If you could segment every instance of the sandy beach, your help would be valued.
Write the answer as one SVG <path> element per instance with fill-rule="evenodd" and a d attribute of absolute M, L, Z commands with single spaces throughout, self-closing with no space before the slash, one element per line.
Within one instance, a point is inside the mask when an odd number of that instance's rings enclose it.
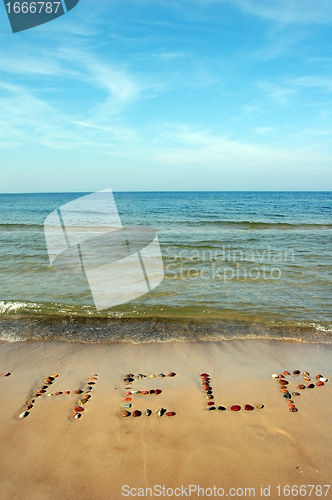
<path fill-rule="evenodd" d="M 92 500 L 116 500 L 127 497 L 142 496 L 198 498 L 205 496 L 247 496 L 285 498 L 282 488 L 286 485 L 328 485 L 330 480 L 332 385 L 329 381 L 322 386 L 298 391 L 301 395 L 292 398 L 299 411 L 291 413 L 278 381 L 270 376 L 288 370 L 289 391 L 294 392 L 303 380 L 302 372 L 307 370 L 316 385 L 316 373 L 330 379 L 332 345 L 253 340 L 216 342 L 181 342 L 138 344 L 87 344 L 56 342 L 32 342 L 4 343 L 0 345 L 0 371 L 12 373 L 7 377 L 1 376 L 1 458 L 1 500 L 41 500 L 80 498 Z M 72 418 L 73 409 L 87 389 L 85 382 L 96 376 L 80 419 Z M 209 411 L 200 375 L 208 372 L 216 410 Z M 120 417 L 119 413 L 127 397 L 132 398 L 130 412 L 141 410 L 140 418 Z M 33 397 L 49 375 L 59 375 L 40 397 Z M 161 394 L 124 394 L 131 390 L 152 390 L 161 389 Z M 122 379 L 129 373 L 147 375 L 128 384 Z M 19 418 L 30 399 L 36 399 L 26 418 Z M 160 408 L 174 412 L 175 416 L 158 417 L 155 412 Z M 176 372 L 175 377 L 148 376 Z M 232 405 L 241 405 L 239 412 L 229 410 Z M 244 411 L 245 404 L 253 405 L 254 411 Z M 296 368 L 302 373 L 298 377 L 291 374 Z M 150 416 L 145 415 L 146 408 L 153 410 Z M 72 393 L 76 390 L 84 390 L 82 395 Z M 219 411 L 218 406 L 224 406 L 227 410 Z"/>

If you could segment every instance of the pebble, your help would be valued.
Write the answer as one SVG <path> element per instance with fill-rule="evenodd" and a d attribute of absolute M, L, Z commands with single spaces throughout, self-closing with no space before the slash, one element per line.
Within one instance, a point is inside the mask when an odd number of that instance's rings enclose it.
<path fill-rule="evenodd" d="M 155 375 L 153 374 L 149 374 L 149 378 L 155 378 Z"/>
<path fill-rule="evenodd" d="M 272 378 L 274 378 L 278 379 L 279 377 L 279 375 L 274 373 L 274 374 L 271 375 Z"/>
<path fill-rule="evenodd" d="M 22 412 L 19 416 L 19 418 L 24 418 L 28 416 L 29 414 L 29 412 L 27 411 Z"/>
<path fill-rule="evenodd" d="M 129 373 L 125 375 L 124 378 L 134 378 L 134 374 L 130 373 Z"/>
<path fill-rule="evenodd" d="M 137 417 L 141 416 L 142 413 L 140 412 L 142 411 L 136 410 L 133 412 L 133 417 Z"/>
<path fill-rule="evenodd" d="M 212 394 L 213 392 L 211 388 L 210 390 L 206 391 L 207 394 Z"/>
<path fill-rule="evenodd" d="M 132 401 L 132 398 L 131 397 L 127 397 L 126 399 L 125 397 L 125 401 Z"/>
<path fill-rule="evenodd" d="M 326 378 L 322 377 L 321 376 L 319 380 L 322 382 L 326 382 L 329 380 Z"/>
<path fill-rule="evenodd" d="M 299 375 L 301 373 L 300 370 L 294 370 L 293 373 L 295 375 Z"/>
<path fill-rule="evenodd" d="M 84 408 L 80 406 L 75 406 L 74 409 L 75 412 L 83 412 L 84 410 Z"/>
<path fill-rule="evenodd" d="M 131 378 L 127 377 L 129 378 L 124 378 L 124 382 L 129 383 L 133 382 L 134 380 L 134 378 Z M 91 383 L 90 384 L 91 386 Z"/>
<path fill-rule="evenodd" d="M 295 396 L 300 396 L 300 393 L 296 392 L 292 392 L 292 395 Z"/>
<path fill-rule="evenodd" d="M 88 385 L 86 389 L 88 391 L 92 390 L 93 388 L 93 387 Z"/>
<path fill-rule="evenodd" d="M 79 413 L 76 413 L 72 414 L 72 417 L 76 419 L 80 418 L 81 416 L 81 414 Z"/>
<path fill-rule="evenodd" d="M 311 389 L 315 387 L 315 384 L 310 384 L 306 387 Z"/>
<path fill-rule="evenodd" d="M 289 404 L 288 407 L 291 408 L 295 408 L 295 405 L 293 404 Z"/>
<path fill-rule="evenodd" d="M 80 390 L 76 390 L 75 389 L 74 394 L 79 394 L 83 393 L 83 390 L 82 390 L 78 389 Z M 67 392 L 70 393 L 70 391 Z"/>
<path fill-rule="evenodd" d="M 309 378 L 311 377 L 306 376 L 303 376 L 303 380 L 308 381 L 312 380 Z"/>
<path fill-rule="evenodd" d="M 286 371 L 285 372 L 284 370 L 283 375 L 288 376 L 290 375 L 290 372 Z"/>
<path fill-rule="evenodd" d="M 205 390 L 206 391 L 211 390 L 211 387 L 207 384 L 205 382 L 202 386 L 204 391 Z"/>
<path fill-rule="evenodd" d="M 131 403 L 127 403 L 123 405 L 123 408 L 131 408 L 132 406 L 132 404 Z"/>
<path fill-rule="evenodd" d="M 158 394 L 157 395 L 162 393 L 162 390 L 158 389 L 157 388 L 154 392 L 156 393 L 154 394 Z"/>
<path fill-rule="evenodd" d="M 279 384 L 284 386 L 289 384 L 289 383 L 288 381 L 283 379 L 279 379 L 278 382 L 279 380 Z"/>
<path fill-rule="evenodd" d="M 305 371 L 303 371 L 303 375 L 306 376 L 310 376 L 309 372 Z"/>
<path fill-rule="evenodd" d="M 34 407 L 32 406 L 34 405 L 30 404 L 26 407 L 26 410 L 28 410 L 32 408 Z"/>
<path fill-rule="evenodd" d="M 244 408 L 244 410 L 249 411 L 255 410 L 254 409 L 254 407 L 252 405 L 246 404 Z"/>
<path fill-rule="evenodd" d="M 209 374 L 205 373 L 203 373 L 199 375 L 201 376 L 199 377 L 209 377 Z"/>
<path fill-rule="evenodd" d="M 315 376 L 317 377 L 315 378 L 319 379 L 323 377 L 323 375 L 319 374 Z"/>
<path fill-rule="evenodd" d="M 288 400 L 288 403 L 292 403 L 293 405 L 294 401 L 292 400 Z"/>
<path fill-rule="evenodd" d="M 149 409 L 147 409 L 145 413 L 146 416 L 150 416 L 152 413 L 153 412 Z"/>
<path fill-rule="evenodd" d="M 286 394 L 290 392 L 286 389 L 281 389 L 282 394 L 283 393 L 287 393 Z"/>
<path fill-rule="evenodd" d="M 123 417 L 127 417 L 131 415 L 131 413 L 130 412 L 125 410 L 121 410 L 119 413 L 119 415 Z"/>
<path fill-rule="evenodd" d="M 53 379 L 58 377 L 60 375 L 56 374 L 53 374 L 49 377 L 51 378 L 52 376 Z"/>
<path fill-rule="evenodd" d="M 141 392 L 138 390 L 134 390 L 133 389 L 132 394 L 138 394 Z"/>
<path fill-rule="evenodd" d="M 306 387 L 302 384 L 299 384 L 298 387 L 299 389 L 304 390 L 305 388 Z"/>
<path fill-rule="evenodd" d="M 279 373 L 278 378 L 284 379 L 286 377 L 282 374 L 280 374 Z"/>
<path fill-rule="evenodd" d="M 89 377 L 89 380 L 98 380 L 97 377 L 93 376 L 94 377 Z"/>
<path fill-rule="evenodd" d="M 217 409 L 213 406 L 211 406 L 207 408 L 208 411 L 212 411 Z"/>
<path fill-rule="evenodd" d="M 263 404 L 260 404 L 256 405 L 256 408 L 259 409 L 263 409 L 264 407 L 264 405 Z"/>
<path fill-rule="evenodd" d="M 323 386 L 324 384 L 324 382 L 320 381 L 316 383 L 316 386 Z"/>
<path fill-rule="evenodd" d="M 155 390 L 152 389 L 148 392 L 151 394 L 155 394 Z"/>
<path fill-rule="evenodd" d="M 220 411 L 225 411 L 226 409 L 227 408 L 223 406 L 219 406 L 218 409 Z"/>
<path fill-rule="evenodd" d="M 165 374 L 161 373 L 157 375 L 159 376 L 157 377 L 161 377 L 161 378 L 165 377 Z"/>
<path fill-rule="evenodd" d="M 206 403 L 208 404 L 206 405 L 210 406 L 213 406 L 215 403 L 211 401 L 210 401 Z"/>
<path fill-rule="evenodd" d="M 213 399 L 213 395 L 212 394 L 208 394 L 207 396 L 206 394 L 206 399 L 211 400 Z"/>
<path fill-rule="evenodd" d="M 235 411 L 240 411 L 241 407 L 238 405 L 234 405 L 230 407 L 230 410 Z"/>
<path fill-rule="evenodd" d="M 59 391 L 54 394 L 56 395 L 61 395 L 64 393 L 60 391 Z"/>
<path fill-rule="evenodd" d="M 70 391 L 66 391 L 65 394 L 68 395 L 70 394 Z"/>
<path fill-rule="evenodd" d="M 148 395 L 149 393 L 149 391 L 140 391 L 140 393 L 144 395 Z"/>
<path fill-rule="evenodd" d="M 289 394 L 284 394 L 283 397 L 287 399 L 290 399 L 291 397 L 292 396 L 288 393 Z"/>
<path fill-rule="evenodd" d="M 165 413 L 167 417 L 168 416 L 174 416 L 177 414 L 175 412 L 171 411 Z"/>
<path fill-rule="evenodd" d="M 156 413 L 158 417 L 164 416 L 162 415 L 166 412 L 165 411 L 163 408 L 159 408 L 161 409 L 156 410 Z"/>
<path fill-rule="evenodd" d="M 175 372 L 171 372 L 167 375 L 170 377 L 173 377 L 177 374 Z"/>
<path fill-rule="evenodd" d="M 129 391 L 125 392 L 125 395 L 128 396 L 132 395 L 132 391 Z"/>
<path fill-rule="evenodd" d="M 289 408 L 289 411 L 293 412 L 297 412 L 298 410 L 298 409 L 294 407 L 295 408 Z"/>

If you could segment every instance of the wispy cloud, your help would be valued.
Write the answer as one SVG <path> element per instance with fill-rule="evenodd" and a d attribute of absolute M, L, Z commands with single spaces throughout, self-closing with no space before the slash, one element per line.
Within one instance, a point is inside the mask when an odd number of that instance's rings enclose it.
<path fill-rule="evenodd" d="M 286 105 L 290 102 L 292 96 L 296 93 L 296 89 L 283 86 L 265 81 L 260 81 L 256 83 L 256 86 L 266 94 L 269 98 L 277 103 L 277 104 Z"/>
<path fill-rule="evenodd" d="M 254 15 L 284 24 L 296 23 L 303 24 L 326 24 L 332 22 L 332 5 L 330 0 L 321 0 L 318 2 L 315 0 L 266 0 L 262 1 L 252 0 L 235 0 L 235 3 L 244 10 Z M 233 4 L 233 0 L 228 0 L 232 2 Z"/>

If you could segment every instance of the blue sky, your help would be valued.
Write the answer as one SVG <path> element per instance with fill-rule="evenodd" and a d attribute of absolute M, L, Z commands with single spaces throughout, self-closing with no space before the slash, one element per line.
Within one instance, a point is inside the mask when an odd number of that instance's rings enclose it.
<path fill-rule="evenodd" d="M 0 5 L 0 192 L 95 191 L 111 187 L 114 191 L 177 190 L 332 190 L 332 2 L 328 0 L 130 0 L 81 0 L 77 7 L 62 17 L 42 26 L 12 34 L 4 6 Z"/>

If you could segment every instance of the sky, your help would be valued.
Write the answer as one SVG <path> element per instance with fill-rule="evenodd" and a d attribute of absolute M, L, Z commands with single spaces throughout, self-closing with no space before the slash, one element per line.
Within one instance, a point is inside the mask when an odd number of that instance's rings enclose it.
<path fill-rule="evenodd" d="M 110 188 L 114 191 L 136 191 L 257 190 L 328 191 L 332 189 L 332 0 L 315 0 L 80 0 L 79 4 L 65 15 L 41 26 L 12 34 L 4 5 L 0 3 L 0 192 L 90 192 Z"/>

